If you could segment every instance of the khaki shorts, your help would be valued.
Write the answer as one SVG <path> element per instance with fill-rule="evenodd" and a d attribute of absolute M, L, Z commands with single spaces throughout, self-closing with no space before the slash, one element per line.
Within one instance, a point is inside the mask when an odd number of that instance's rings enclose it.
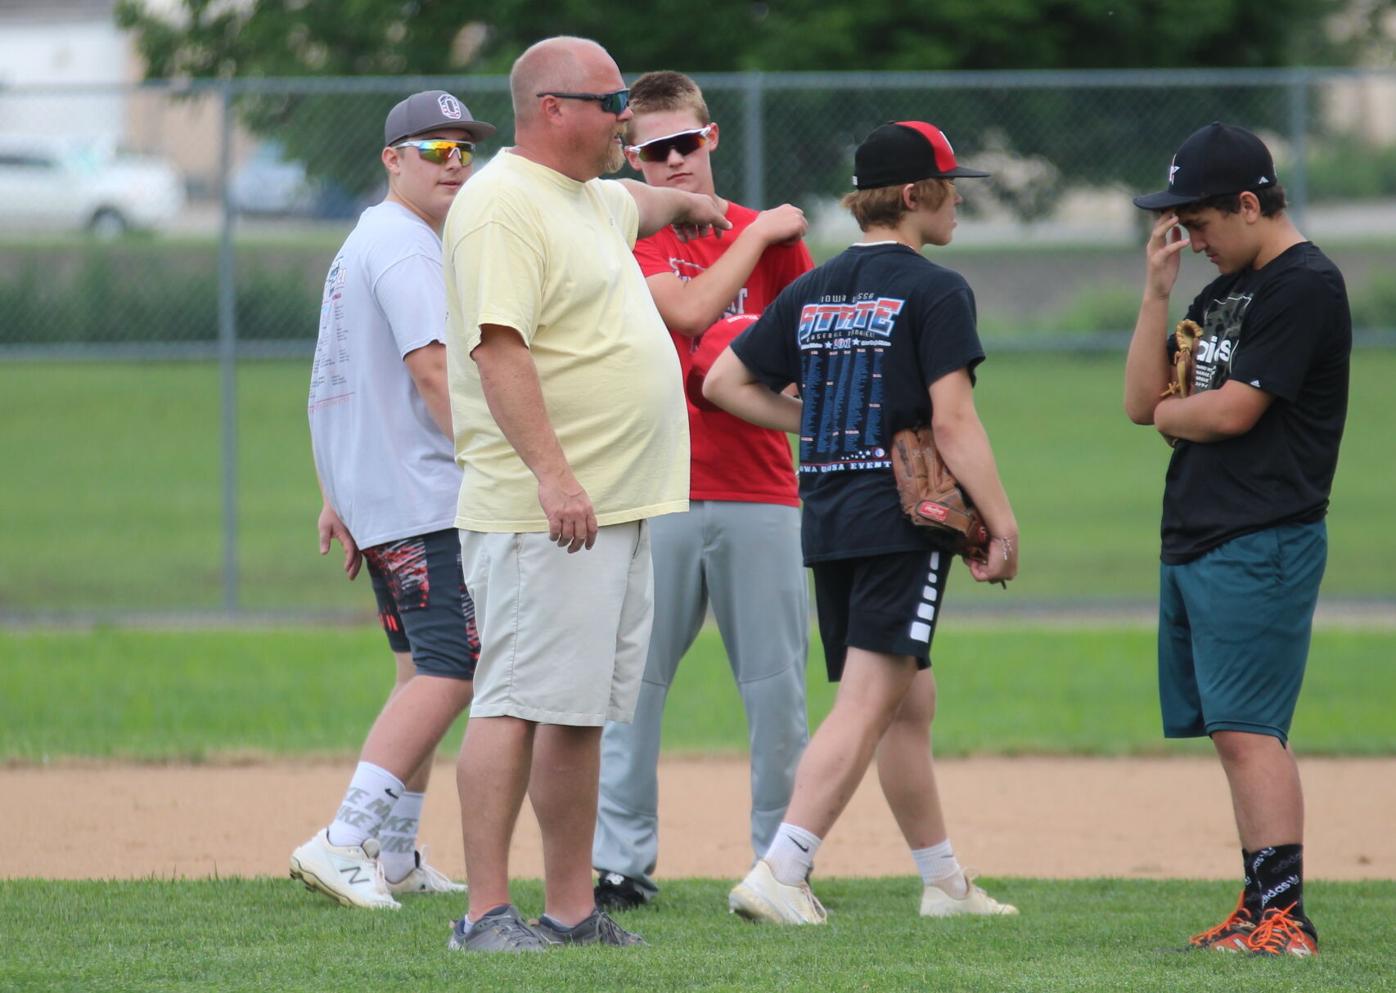
<path fill-rule="evenodd" d="M 551 541 L 546 533 L 490 533 L 461 530 L 462 566 L 467 587 L 475 604 L 481 649 L 476 669 L 472 717 L 510 716 L 539 723 L 598 727 L 608 720 L 629 722 L 633 717 L 651 631 L 653 591 L 649 528 L 644 520 L 600 528 L 594 547 L 571 555 Z"/>

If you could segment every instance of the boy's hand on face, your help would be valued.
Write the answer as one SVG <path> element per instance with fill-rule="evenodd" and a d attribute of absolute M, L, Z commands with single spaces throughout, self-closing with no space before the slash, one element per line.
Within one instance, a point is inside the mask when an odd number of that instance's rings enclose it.
<path fill-rule="evenodd" d="M 769 245 L 794 243 L 804 236 L 809 227 L 803 211 L 794 205 L 787 203 L 761 212 L 749 227 L 762 239 L 763 243 Z"/>
<path fill-rule="evenodd" d="M 1167 299 L 1170 295 L 1178 277 L 1182 251 L 1189 246 L 1189 239 L 1180 226 L 1176 213 L 1172 211 L 1163 211 L 1153 225 L 1146 247 L 1146 294 L 1159 299 Z"/>

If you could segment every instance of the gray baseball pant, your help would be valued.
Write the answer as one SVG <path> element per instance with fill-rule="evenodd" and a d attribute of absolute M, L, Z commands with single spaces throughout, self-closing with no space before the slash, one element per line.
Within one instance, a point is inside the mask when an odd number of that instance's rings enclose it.
<path fill-rule="evenodd" d="M 663 708 L 679 662 L 694 642 L 711 605 L 746 712 L 749 731 L 751 782 L 751 842 L 757 858 L 766 851 L 789 803 L 798 762 L 808 738 L 804 670 L 808 647 L 808 594 L 800 547 L 799 508 L 770 504 L 695 500 L 687 513 L 662 516 L 650 520 L 654 577 L 654 623 L 636 711 L 632 724 L 608 722 L 603 730 L 598 819 L 592 862 L 600 873 L 615 872 L 634 879 L 651 898 L 658 890 L 652 877 L 658 858 L 658 764 Z"/>

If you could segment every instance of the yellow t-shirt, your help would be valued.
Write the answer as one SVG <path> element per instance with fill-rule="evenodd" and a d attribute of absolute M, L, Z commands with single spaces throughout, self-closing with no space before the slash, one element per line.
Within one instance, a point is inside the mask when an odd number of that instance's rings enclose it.
<path fill-rule="evenodd" d="M 638 213 L 632 196 L 617 182 L 598 180 L 581 183 L 506 150 L 466 184 L 451 207 L 443 234 L 448 312 L 448 367 L 457 460 L 464 470 L 455 526 L 485 532 L 546 531 L 548 523 L 538 502 L 537 481 L 499 429 L 483 397 L 478 369 L 469 353 L 480 343 L 482 323 L 514 328 L 528 346 L 537 369 L 547 415 L 573 472 L 590 497 L 600 526 L 687 510 L 689 455 L 687 416 L 677 355 L 631 250 L 637 235 Z"/>

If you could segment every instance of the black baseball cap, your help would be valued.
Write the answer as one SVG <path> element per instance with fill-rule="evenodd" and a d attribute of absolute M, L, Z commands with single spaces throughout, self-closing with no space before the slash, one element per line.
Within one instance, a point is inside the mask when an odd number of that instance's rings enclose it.
<path fill-rule="evenodd" d="M 961 166 L 957 163 L 952 146 L 942 131 L 934 125 L 918 121 L 903 121 L 884 124 L 873 131 L 856 149 L 853 184 L 856 189 L 862 190 L 901 185 L 931 178 L 986 178 L 990 173 Z"/>
<path fill-rule="evenodd" d="M 384 146 L 391 146 L 405 139 L 431 131 L 451 128 L 465 131 L 471 141 L 480 141 L 496 132 L 495 125 L 474 120 L 468 109 L 458 98 L 443 90 L 430 90 L 416 93 L 397 103 L 389 112 L 385 121 Z"/>
<path fill-rule="evenodd" d="M 1134 205 L 1147 210 L 1165 210 L 1214 196 L 1250 191 L 1255 192 L 1278 184 L 1273 161 L 1268 149 L 1256 135 L 1242 127 L 1214 121 L 1189 136 L 1178 149 L 1170 164 L 1167 190 L 1134 198 Z"/>

